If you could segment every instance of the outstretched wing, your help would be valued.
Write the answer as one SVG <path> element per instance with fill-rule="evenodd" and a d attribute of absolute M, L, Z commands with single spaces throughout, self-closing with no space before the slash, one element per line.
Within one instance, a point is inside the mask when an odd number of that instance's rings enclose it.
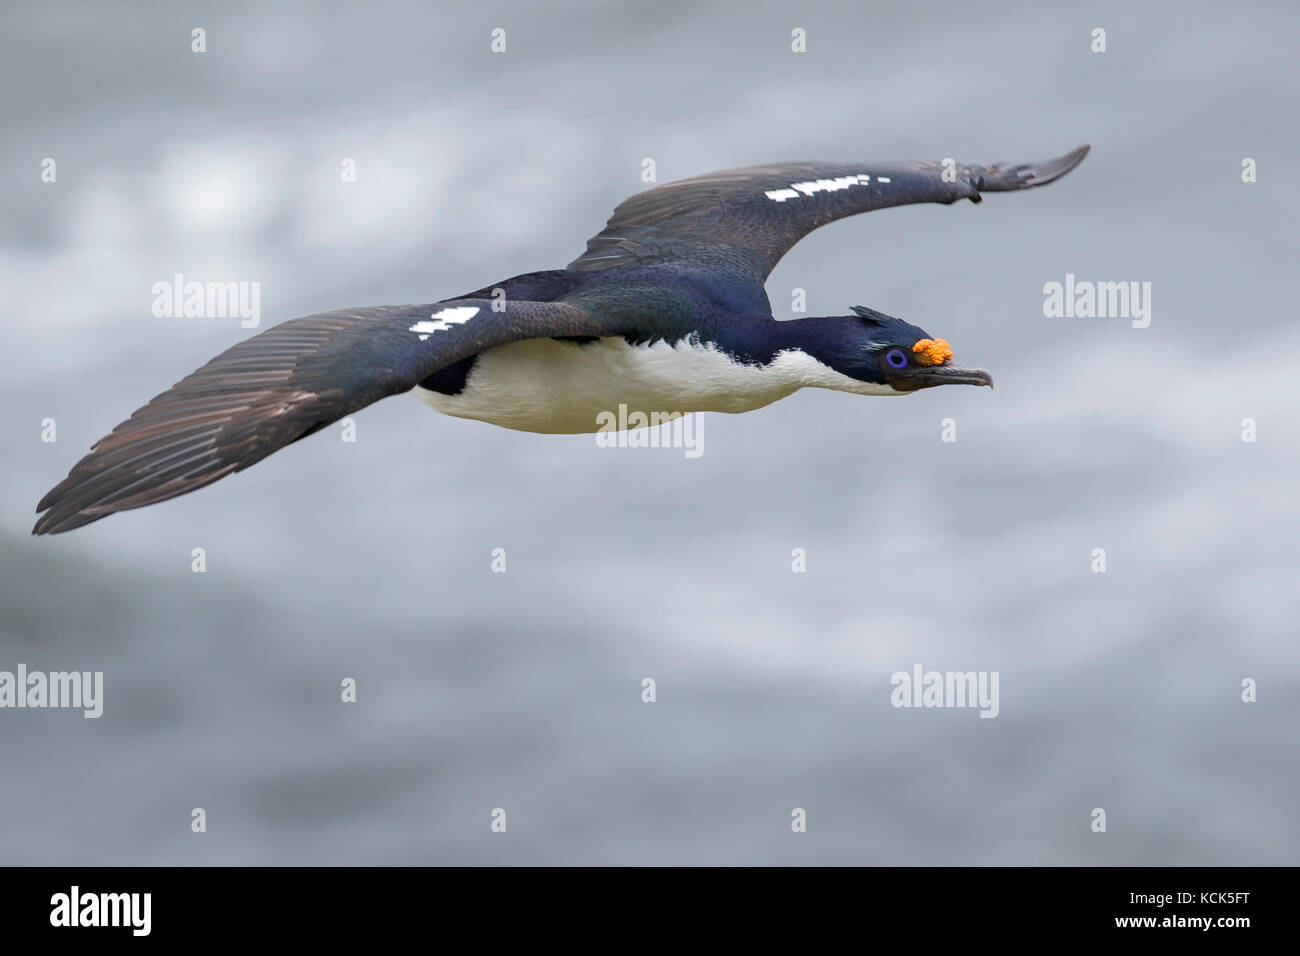
<path fill-rule="evenodd" d="M 568 266 L 576 271 L 675 261 L 744 268 L 762 281 L 791 246 L 817 227 L 850 215 L 898 205 L 933 202 L 948 204 L 964 198 L 979 202 L 981 192 L 1013 191 L 1047 184 L 1073 170 L 1090 150 L 1086 144 L 1061 157 L 1041 163 L 997 164 L 987 167 L 938 162 L 864 163 L 792 163 L 750 167 L 713 173 L 660 186 L 632 196 L 619 205 L 604 230 L 588 241 L 586 252 Z"/>
<path fill-rule="evenodd" d="M 437 370 L 492 346 L 523 339 L 557 336 L 610 334 L 603 324 L 584 311 L 567 303 L 510 301 L 498 312 L 487 299 L 463 299 L 434 304 L 345 310 L 291 320 L 235 345 L 145 405 L 101 440 L 36 507 L 46 513 L 35 523 L 34 534 L 56 533 L 76 528 L 112 514 L 185 494 L 244 468 L 342 417 L 387 396 L 409 390 Z"/>

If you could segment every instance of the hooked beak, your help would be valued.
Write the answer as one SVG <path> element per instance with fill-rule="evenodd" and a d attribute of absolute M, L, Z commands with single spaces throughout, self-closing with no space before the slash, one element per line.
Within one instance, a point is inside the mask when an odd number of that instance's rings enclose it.
<path fill-rule="evenodd" d="M 981 369 L 971 369 L 949 364 L 934 366 L 908 368 L 888 377 L 889 384 L 899 391 L 912 391 L 936 386 L 960 384 L 993 387 L 993 379 L 989 372 Z"/>

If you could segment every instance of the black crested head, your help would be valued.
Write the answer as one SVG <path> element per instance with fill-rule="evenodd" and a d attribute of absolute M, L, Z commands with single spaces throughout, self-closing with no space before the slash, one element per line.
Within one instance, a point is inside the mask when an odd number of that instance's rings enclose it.
<path fill-rule="evenodd" d="M 992 377 L 985 370 L 964 368 L 952 363 L 953 352 L 946 340 L 930 336 L 924 329 L 865 306 L 852 306 L 853 315 L 828 318 L 810 338 L 806 350 L 820 361 L 855 381 L 881 387 L 884 391 L 902 394 L 946 384 L 993 385 Z"/>

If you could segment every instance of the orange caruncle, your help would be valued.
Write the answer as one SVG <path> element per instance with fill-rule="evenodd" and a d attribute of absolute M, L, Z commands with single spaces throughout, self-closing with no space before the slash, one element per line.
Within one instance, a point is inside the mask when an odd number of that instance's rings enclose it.
<path fill-rule="evenodd" d="M 946 361 L 952 359 L 954 354 L 948 342 L 941 338 L 932 340 L 927 338 L 918 341 L 913 345 L 912 350 L 916 355 L 916 360 L 919 364 L 928 366 L 935 365 L 941 365 Z"/>

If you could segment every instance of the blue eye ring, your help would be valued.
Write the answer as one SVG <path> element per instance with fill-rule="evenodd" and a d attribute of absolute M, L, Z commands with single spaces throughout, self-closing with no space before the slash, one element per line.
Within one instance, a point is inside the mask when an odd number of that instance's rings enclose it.
<path fill-rule="evenodd" d="M 906 367 L 908 361 L 904 352 L 901 349 L 895 348 L 887 352 L 885 357 L 887 362 L 892 368 L 899 369 Z"/>

